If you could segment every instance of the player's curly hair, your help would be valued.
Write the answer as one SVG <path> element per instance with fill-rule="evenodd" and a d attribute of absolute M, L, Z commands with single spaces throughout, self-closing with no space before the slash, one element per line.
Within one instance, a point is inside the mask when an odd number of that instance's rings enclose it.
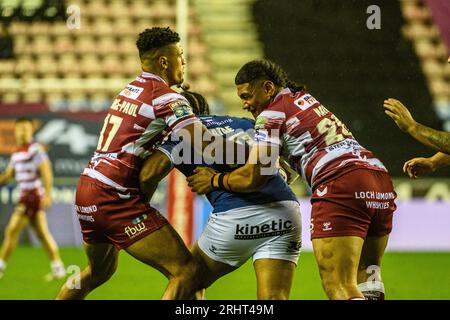
<path fill-rule="evenodd" d="M 186 90 L 185 90 L 180 93 L 180 94 L 184 96 L 189 102 L 194 114 L 199 115 L 209 115 L 210 113 L 209 106 L 206 100 L 201 94 L 194 92 Z"/>
<path fill-rule="evenodd" d="M 280 87 L 287 87 L 295 92 L 305 90 L 305 86 L 299 85 L 293 81 L 289 79 L 286 73 L 280 66 L 269 60 L 261 59 L 263 60 L 254 60 L 247 63 L 242 66 L 236 75 L 235 80 L 235 84 L 238 85 L 246 83 L 253 83 L 259 80 L 270 80 L 276 85 Z"/>
<path fill-rule="evenodd" d="M 168 27 L 164 28 L 158 27 L 154 27 L 150 29 L 146 29 L 140 33 L 136 42 L 136 45 L 139 51 L 139 56 L 142 58 L 144 54 L 152 50 L 164 47 L 164 46 L 179 42 L 180 40 L 179 34 Z"/>

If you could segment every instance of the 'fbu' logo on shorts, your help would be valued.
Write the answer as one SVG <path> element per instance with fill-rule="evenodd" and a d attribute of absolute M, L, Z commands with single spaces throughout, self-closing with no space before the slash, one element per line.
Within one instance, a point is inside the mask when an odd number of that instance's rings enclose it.
<path fill-rule="evenodd" d="M 146 226 L 144 222 L 136 224 L 133 226 L 127 226 L 124 230 L 124 231 L 130 239 L 131 239 L 140 234 L 148 228 Z"/>

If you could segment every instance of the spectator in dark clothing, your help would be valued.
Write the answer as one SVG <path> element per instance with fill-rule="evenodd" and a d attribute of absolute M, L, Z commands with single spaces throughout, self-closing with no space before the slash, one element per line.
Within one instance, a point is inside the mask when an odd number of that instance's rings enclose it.
<path fill-rule="evenodd" d="M 14 58 L 13 42 L 13 38 L 9 33 L 8 27 L 4 24 L 0 24 L 0 59 L 10 59 Z"/>

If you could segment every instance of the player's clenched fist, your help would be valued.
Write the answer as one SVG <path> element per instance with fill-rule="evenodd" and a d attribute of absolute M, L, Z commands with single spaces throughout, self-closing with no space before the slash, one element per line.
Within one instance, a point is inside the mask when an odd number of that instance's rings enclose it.
<path fill-rule="evenodd" d="M 408 161 L 404 163 L 403 171 L 411 178 L 416 178 L 423 175 L 429 174 L 435 171 L 436 169 L 434 162 L 429 158 L 415 158 Z"/>
<path fill-rule="evenodd" d="M 384 103 L 385 112 L 389 117 L 393 119 L 399 128 L 403 131 L 408 132 L 414 127 L 416 123 L 408 109 L 399 101 L 390 97 L 389 99 L 385 100 Z"/>
<path fill-rule="evenodd" d="M 218 172 L 213 169 L 208 167 L 199 167 L 194 170 L 194 175 L 187 177 L 187 181 L 193 192 L 200 194 L 205 194 L 209 193 L 214 190 L 211 181 L 213 176 Z"/>

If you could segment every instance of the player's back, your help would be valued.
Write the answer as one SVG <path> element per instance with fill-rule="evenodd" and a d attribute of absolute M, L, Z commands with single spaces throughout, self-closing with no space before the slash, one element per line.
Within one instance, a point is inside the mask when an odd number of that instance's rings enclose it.
<path fill-rule="evenodd" d="M 169 88 L 162 78 L 150 73 L 144 72 L 121 91 L 113 102 L 104 121 L 95 153 L 84 173 L 122 191 L 131 190 L 137 191 L 139 184 L 138 180 L 139 172 L 144 160 L 148 157 L 152 148 L 176 127 L 185 124 L 195 118 L 191 111 L 185 98 Z"/>
<path fill-rule="evenodd" d="M 335 177 L 359 166 L 377 170 L 386 171 L 385 167 L 371 152 L 360 145 L 347 128 L 336 116 L 306 91 L 292 92 L 287 88 L 282 90 L 270 105 L 258 117 L 256 125 L 257 132 L 256 139 L 262 141 L 266 140 L 282 145 L 282 154 L 289 162 L 302 176 L 311 187 L 333 176 Z"/>
<path fill-rule="evenodd" d="M 274 202 L 288 200 L 296 201 L 296 197 L 279 173 L 270 176 L 264 187 L 256 192 L 248 193 L 234 193 L 221 190 L 215 190 L 206 196 L 215 210 L 212 212 L 223 212 L 237 208 Z M 228 140 L 235 141 L 245 145 L 240 151 L 243 152 L 248 151 L 254 137 L 254 120 L 246 118 L 242 118 L 226 116 L 200 116 L 198 117 L 205 126 L 213 135 L 222 137 Z M 220 172 L 228 172 L 232 171 L 239 165 L 245 165 L 246 158 L 242 156 L 239 163 L 228 164 L 214 163 L 215 164 L 199 163 L 195 162 L 195 155 L 193 154 L 187 163 L 182 161 L 183 155 L 180 151 L 182 143 L 171 141 L 167 141 L 158 149 L 165 153 L 182 173 L 186 176 L 191 176 L 197 166 L 208 166 Z"/>

